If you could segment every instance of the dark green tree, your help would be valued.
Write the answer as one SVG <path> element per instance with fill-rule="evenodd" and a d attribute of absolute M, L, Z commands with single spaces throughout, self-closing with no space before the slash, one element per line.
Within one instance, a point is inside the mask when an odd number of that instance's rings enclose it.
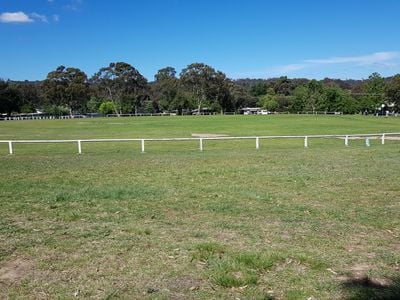
<path fill-rule="evenodd" d="M 171 67 L 165 67 L 167 68 L 160 69 L 155 76 L 155 81 L 152 87 L 152 94 L 153 98 L 157 103 L 159 108 L 163 110 L 173 110 L 178 109 L 172 105 L 177 94 L 179 89 L 179 81 L 176 77 L 176 70 Z"/>
<path fill-rule="evenodd" d="M 91 96 L 90 100 L 87 103 L 87 111 L 90 113 L 96 113 L 100 111 L 99 109 L 101 104 L 103 103 L 102 99 L 94 96 Z"/>
<path fill-rule="evenodd" d="M 177 110 L 178 114 L 182 114 L 186 110 L 190 110 L 194 109 L 196 104 L 192 94 L 182 89 L 179 89 L 178 92 L 171 103 L 170 104 L 170 110 Z"/>
<path fill-rule="evenodd" d="M 397 74 L 388 82 L 385 89 L 385 93 L 387 97 L 387 99 L 389 103 L 387 104 L 393 104 L 394 106 L 395 111 L 398 112 L 400 111 L 400 74 Z"/>
<path fill-rule="evenodd" d="M 8 82 L 3 80 L 0 80 L 0 111 L 1 113 L 5 113 L 9 116 L 13 112 L 20 112 L 20 109 L 22 104 L 22 100 L 20 92 Z"/>
<path fill-rule="evenodd" d="M 293 113 L 300 112 L 304 112 L 306 107 L 309 93 L 309 89 L 308 89 L 307 85 L 299 85 L 294 91 L 294 93 L 292 105 L 289 110 Z"/>
<path fill-rule="evenodd" d="M 295 86 L 292 80 L 287 78 L 286 76 L 281 76 L 274 84 L 274 88 L 275 94 L 278 94 L 286 96 L 290 96 L 295 88 Z"/>
<path fill-rule="evenodd" d="M 71 114 L 75 112 L 81 113 L 86 111 L 86 103 L 89 98 L 89 88 L 86 74 L 78 68 L 67 68 L 63 66 L 59 66 L 56 70 L 49 73 L 48 74 L 42 85 L 47 104 L 53 106 L 65 106 L 69 108 Z"/>
<path fill-rule="evenodd" d="M 215 108 L 214 110 L 220 110 L 222 115 L 223 111 L 224 112 L 233 110 L 232 96 L 230 93 L 229 85 L 230 81 L 228 80 L 226 76 L 223 72 L 217 71 L 215 75 L 211 84 L 210 93 L 210 98 L 213 97 L 214 99 L 213 103 Z"/>
<path fill-rule="evenodd" d="M 307 85 L 308 89 L 308 93 L 306 101 L 306 110 L 310 110 L 314 113 L 318 108 L 323 109 L 321 106 L 322 104 L 325 100 L 325 93 L 323 84 L 315 80 L 311 80 Z"/>
<path fill-rule="evenodd" d="M 295 112 L 306 111 L 311 111 L 314 113 L 318 109 L 322 109 L 321 105 L 324 101 L 325 94 L 324 91 L 324 86 L 319 82 L 315 80 L 310 80 L 307 84 L 298 86 L 294 91 L 293 99 L 292 104 L 290 109 Z"/>
<path fill-rule="evenodd" d="M 275 93 L 273 88 L 269 88 L 266 94 L 259 97 L 259 105 L 263 108 L 269 111 L 276 111 L 278 108 L 278 104 L 277 97 Z"/>
<path fill-rule="evenodd" d="M 34 82 L 30 82 L 24 81 L 26 82 L 19 82 L 12 85 L 19 91 L 21 98 L 22 103 L 21 110 L 22 113 L 28 113 L 35 112 L 36 109 L 41 108 L 44 103 L 44 100 L 41 94 L 40 86 L 38 83 Z"/>
<path fill-rule="evenodd" d="M 369 76 L 367 81 L 363 84 L 363 88 L 362 95 L 360 103 L 360 109 L 363 111 L 374 112 L 381 107 L 381 105 L 385 103 L 385 94 L 384 96 L 385 88 L 385 82 L 383 78 L 378 73 L 374 73 Z"/>
<path fill-rule="evenodd" d="M 264 95 L 265 95 L 268 93 L 269 85 L 265 82 L 260 82 L 251 87 L 250 91 L 251 95 L 256 96 L 254 97 L 258 97 Z"/>
<path fill-rule="evenodd" d="M 209 98 L 210 92 L 217 76 L 217 72 L 211 67 L 202 63 L 193 63 L 182 70 L 180 74 L 180 79 L 182 83 L 186 90 L 192 93 L 194 97 L 199 114 L 203 105 L 208 100 L 213 100 Z"/>
<path fill-rule="evenodd" d="M 326 87 L 324 101 L 320 105 L 321 109 L 330 112 L 340 112 L 348 114 L 351 113 L 355 113 L 359 108 L 355 101 L 348 92 L 335 85 L 330 86 Z"/>
<path fill-rule="evenodd" d="M 97 91 L 102 97 L 110 100 L 113 104 L 115 109 L 115 113 L 120 114 L 124 112 L 132 112 L 133 109 L 137 113 L 138 109 L 141 105 L 141 102 L 145 99 L 147 91 L 147 80 L 141 75 L 139 71 L 127 63 L 121 62 L 112 63 L 107 67 L 102 68 L 92 77 L 91 81 L 95 86 Z"/>
<path fill-rule="evenodd" d="M 229 86 L 229 90 L 230 92 L 232 105 L 234 109 L 234 111 L 238 111 L 241 109 L 239 108 L 248 107 L 255 107 L 257 104 L 258 98 L 255 97 L 251 95 L 247 89 L 242 86 L 237 84 L 234 82 L 230 82 L 228 86 Z"/>

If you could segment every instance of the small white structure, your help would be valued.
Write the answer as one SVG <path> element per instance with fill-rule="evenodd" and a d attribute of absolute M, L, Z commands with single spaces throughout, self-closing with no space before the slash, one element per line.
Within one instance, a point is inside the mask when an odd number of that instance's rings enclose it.
<path fill-rule="evenodd" d="M 257 107 L 253 108 L 247 107 L 243 108 L 241 110 L 244 115 L 248 115 L 257 114 L 262 111 L 261 108 Z"/>
<path fill-rule="evenodd" d="M 272 114 L 271 113 L 271 112 L 267 110 L 262 110 L 258 112 L 257 113 L 257 114 L 264 115 Z"/>

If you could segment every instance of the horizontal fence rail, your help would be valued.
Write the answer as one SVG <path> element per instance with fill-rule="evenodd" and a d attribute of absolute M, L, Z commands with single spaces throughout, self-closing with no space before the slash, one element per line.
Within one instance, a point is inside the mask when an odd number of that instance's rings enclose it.
<path fill-rule="evenodd" d="M 110 139 L 81 139 L 59 140 L 0 140 L 0 143 L 4 143 L 8 144 L 8 150 L 9 154 L 13 154 L 13 144 L 26 144 L 49 143 L 77 143 L 78 154 L 82 154 L 82 143 L 103 142 L 130 142 L 135 141 L 140 142 L 141 152 L 145 153 L 145 142 L 158 141 L 199 141 L 199 150 L 204 151 L 204 141 L 213 140 L 255 140 L 255 149 L 260 149 L 260 140 L 275 139 L 304 139 L 304 148 L 308 148 L 310 139 L 330 139 L 335 138 L 344 139 L 344 146 L 349 146 L 349 139 L 364 139 L 366 147 L 370 147 L 370 138 L 380 139 L 380 144 L 384 145 L 387 138 L 390 139 L 391 136 L 399 136 L 400 141 L 400 133 L 374 133 L 369 134 L 325 135 L 302 135 L 298 136 L 292 135 L 266 136 L 242 136 L 204 137 L 173 138 L 128 138 L 120 139 L 116 138 Z"/>

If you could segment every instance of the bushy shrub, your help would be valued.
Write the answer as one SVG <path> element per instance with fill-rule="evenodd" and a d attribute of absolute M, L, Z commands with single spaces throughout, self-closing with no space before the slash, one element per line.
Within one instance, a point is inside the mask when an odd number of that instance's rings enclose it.
<path fill-rule="evenodd" d="M 99 108 L 99 110 L 102 114 L 107 115 L 105 114 L 110 114 L 114 113 L 115 109 L 114 104 L 110 101 L 105 101 L 107 102 L 102 102 Z"/>

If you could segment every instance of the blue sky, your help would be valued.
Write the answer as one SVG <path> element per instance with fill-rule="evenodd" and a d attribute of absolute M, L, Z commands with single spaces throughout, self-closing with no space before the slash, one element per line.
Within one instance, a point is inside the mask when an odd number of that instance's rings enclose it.
<path fill-rule="evenodd" d="M 315 78 L 366 78 L 373 72 L 378 72 L 384 76 L 400 73 L 400 1 L 396 0 L 302 0 L 271 1 L 263 0 L 124 0 L 0 0 L 0 78 L 19 80 L 41 80 L 59 65 L 78 67 L 91 76 L 100 68 L 116 61 L 125 61 L 137 68 L 147 79 L 152 80 L 157 70 L 167 66 L 173 66 L 179 71 L 190 63 L 203 62 L 226 73 L 230 78 L 267 78 L 279 76 Z"/>

